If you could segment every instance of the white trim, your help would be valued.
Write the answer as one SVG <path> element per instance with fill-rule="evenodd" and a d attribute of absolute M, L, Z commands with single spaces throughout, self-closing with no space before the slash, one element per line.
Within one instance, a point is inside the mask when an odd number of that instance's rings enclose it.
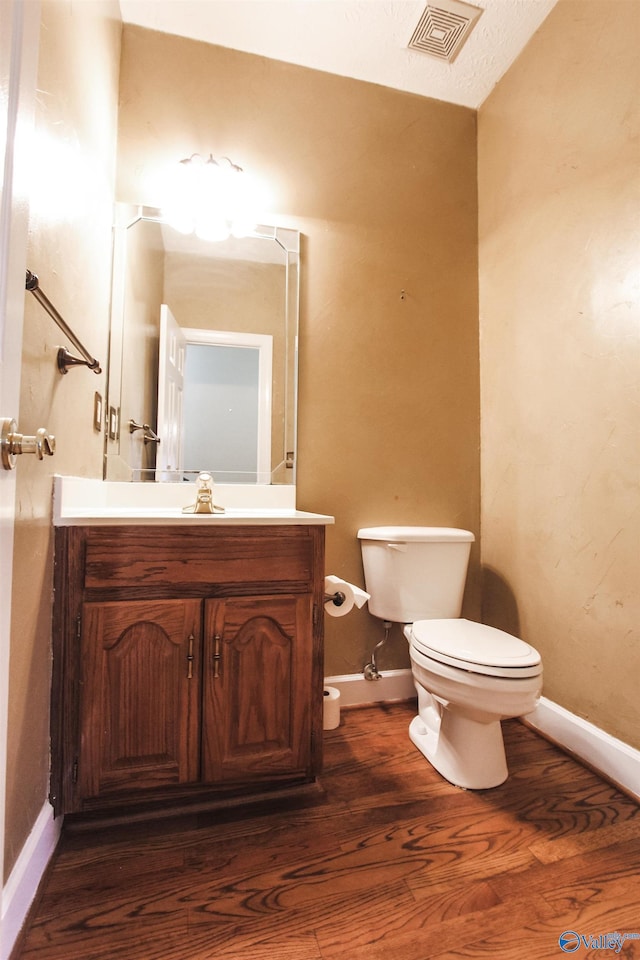
<path fill-rule="evenodd" d="M 640 752 L 629 745 L 542 696 L 537 709 L 520 720 L 527 725 L 585 763 L 589 767 L 640 801 Z M 366 681 L 362 674 L 343 675 L 325 678 L 325 685 L 337 688 L 340 692 L 341 707 L 372 705 L 381 702 L 394 702 L 412 699 L 416 695 L 410 668 L 384 671 L 379 681 Z"/>
<path fill-rule="evenodd" d="M 2 940 L 0 960 L 8 960 L 27 916 L 50 859 L 54 852 L 60 836 L 63 818 L 53 819 L 53 808 L 46 801 L 22 849 L 2 892 Z"/>
<path fill-rule="evenodd" d="M 325 678 L 325 684 L 337 688 L 340 692 L 341 707 L 350 706 L 361 706 L 381 702 L 394 702 L 412 699 L 416 696 L 416 692 L 410 667 L 405 669 L 385 670 L 379 680 L 371 681 L 365 680 L 362 674 L 342 675 Z"/>
<path fill-rule="evenodd" d="M 33 137 L 40 26 L 40 2 L 27 3 L 13 0 L 2 4 L 2 28 L 0 32 L 0 82 L 3 92 L 0 103 L 0 413 L 4 418 L 18 417 L 20 393 L 21 357 L 25 295 L 24 282 L 26 266 L 29 210 L 29 181 L 23 175 L 28 165 L 24 161 L 34 150 Z M 0 856 L 5 859 L 6 842 L 7 748 L 10 731 L 8 707 L 10 649 L 19 639 L 12 633 L 11 620 L 14 527 L 16 507 L 16 471 L 3 472 L 0 481 Z M 6 936 L 0 920 L 0 954 L 4 959 Z M 0 911 L 4 913 L 4 889 Z"/>
<path fill-rule="evenodd" d="M 536 710 L 521 719 L 526 724 L 581 760 L 592 769 L 617 785 L 640 801 L 640 752 L 629 745 L 546 698 L 542 697 Z"/>

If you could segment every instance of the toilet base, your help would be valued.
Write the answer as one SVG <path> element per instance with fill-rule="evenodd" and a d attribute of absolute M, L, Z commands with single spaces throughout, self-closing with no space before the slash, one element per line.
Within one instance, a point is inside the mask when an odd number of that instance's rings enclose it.
<path fill-rule="evenodd" d="M 508 773 L 500 718 L 481 718 L 463 713 L 431 698 L 432 702 L 427 710 L 414 718 L 409 727 L 409 738 L 436 770 L 452 784 L 467 789 L 487 789 L 498 786 L 507 779 Z"/>

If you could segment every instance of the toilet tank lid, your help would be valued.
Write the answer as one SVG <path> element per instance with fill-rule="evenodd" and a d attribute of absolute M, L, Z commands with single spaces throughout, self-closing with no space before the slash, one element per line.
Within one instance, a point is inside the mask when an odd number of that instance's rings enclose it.
<path fill-rule="evenodd" d="M 390 542 L 473 542 L 475 538 L 472 532 L 461 529 L 445 527 L 411 526 L 380 526 L 378 527 L 368 527 L 359 529 L 357 535 L 358 539 L 375 540 Z"/>

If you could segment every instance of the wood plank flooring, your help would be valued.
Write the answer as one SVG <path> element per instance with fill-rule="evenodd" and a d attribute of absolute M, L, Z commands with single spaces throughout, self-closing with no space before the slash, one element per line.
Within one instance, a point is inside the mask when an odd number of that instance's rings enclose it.
<path fill-rule="evenodd" d="M 451 960 L 461 958 L 556 960 L 568 954 L 559 947 L 559 935 L 570 930 L 585 938 L 572 955 L 579 958 L 640 958 L 640 940 L 627 939 L 620 949 L 589 939 L 609 934 L 640 934 L 640 813 L 637 804 L 515 720 L 503 724 L 511 777 L 500 788 L 479 792 L 463 791 L 448 784 L 429 766 L 408 739 L 411 703 L 343 711 L 341 727 L 325 733 L 325 768 L 318 792 L 304 803 L 278 803 L 230 815 L 198 814 L 152 823 L 104 828 L 90 832 L 65 831 L 36 913 L 18 955 L 23 960 L 297 960 Z"/>

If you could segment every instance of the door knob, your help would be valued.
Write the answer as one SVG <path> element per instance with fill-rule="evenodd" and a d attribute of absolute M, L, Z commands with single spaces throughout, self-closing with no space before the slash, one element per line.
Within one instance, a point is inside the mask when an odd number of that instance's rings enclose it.
<path fill-rule="evenodd" d="M 5 418 L 1 420 L 0 443 L 2 467 L 6 470 L 14 470 L 16 463 L 16 456 L 29 453 L 35 454 L 40 461 L 46 456 L 52 456 L 55 451 L 55 437 L 49 434 L 45 428 L 38 429 L 35 436 L 26 436 L 17 432 L 16 420 Z"/>

